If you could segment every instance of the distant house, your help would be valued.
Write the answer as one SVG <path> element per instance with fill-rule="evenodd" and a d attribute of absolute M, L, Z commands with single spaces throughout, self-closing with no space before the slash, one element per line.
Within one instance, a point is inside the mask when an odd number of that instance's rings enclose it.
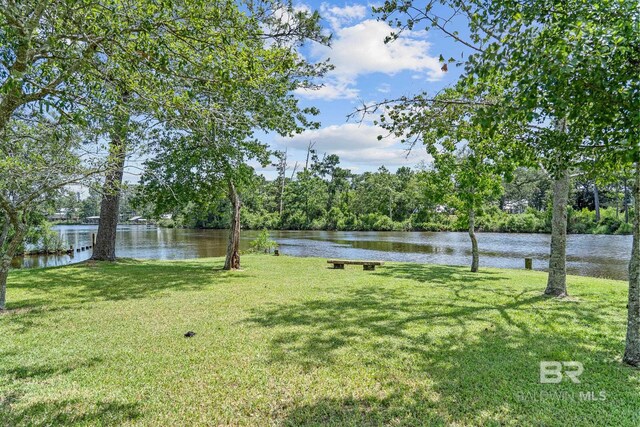
<path fill-rule="evenodd" d="M 143 218 L 140 216 L 135 216 L 128 219 L 128 222 L 136 224 L 145 224 L 149 221 L 147 219 Z"/>
<path fill-rule="evenodd" d="M 88 216 L 90 217 L 86 217 L 85 222 L 89 224 L 98 224 L 100 219 L 100 216 Z"/>
<path fill-rule="evenodd" d="M 67 219 L 67 213 L 63 211 L 59 211 L 49 215 L 47 217 L 49 221 L 58 221 Z"/>
<path fill-rule="evenodd" d="M 523 213 L 527 208 L 529 204 L 527 200 L 525 199 L 521 199 L 523 200 L 513 201 L 509 201 L 505 202 L 503 206 L 503 210 L 507 212 L 512 214 Z"/>
<path fill-rule="evenodd" d="M 77 221 L 79 217 L 78 213 L 79 209 L 73 209 L 61 208 L 60 210 L 52 214 L 47 217 L 49 221 L 57 221 L 70 220 Z"/>

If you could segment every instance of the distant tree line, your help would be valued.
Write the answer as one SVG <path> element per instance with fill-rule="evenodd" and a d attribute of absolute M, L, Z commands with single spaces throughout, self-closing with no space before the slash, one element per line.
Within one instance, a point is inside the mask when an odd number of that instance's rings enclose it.
<path fill-rule="evenodd" d="M 440 173 L 433 165 L 422 165 L 415 168 L 401 167 L 394 173 L 382 165 L 376 172 L 354 173 L 340 166 L 340 158 L 334 154 L 319 156 L 311 150 L 309 163 L 296 172 L 293 168 L 282 168 L 285 152 L 276 152 L 278 178 L 271 180 L 254 174 L 242 192 L 241 224 L 244 229 L 393 231 L 467 231 L 468 217 L 451 196 L 456 194 L 456 181 L 448 193 Z M 521 167 L 515 169 L 508 180 L 495 176 L 496 192 L 478 212 L 475 221 L 476 229 L 486 232 L 521 232 L 548 233 L 551 229 L 552 182 L 546 174 L 536 169 Z M 630 234 L 634 200 L 631 196 L 631 173 L 618 173 L 606 178 L 592 179 L 576 170 L 572 175 L 568 209 L 568 229 L 569 233 Z M 229 228 L 230 206 L 226 199 L 220 198 L 205 205 L 189 202 L 170 211 L 164 210 L 164 205 L 154 203 L 154 197 L 140 197 L 134 186 L 124 193 L 121 211 L 133 212 L 156 219 L 162 226 L 194 228 Z M 97 214 L 96 195 L 79 202 L 84 214 Z M 171 219 L 161 219 L 162 214 L 171 214 Z"/>

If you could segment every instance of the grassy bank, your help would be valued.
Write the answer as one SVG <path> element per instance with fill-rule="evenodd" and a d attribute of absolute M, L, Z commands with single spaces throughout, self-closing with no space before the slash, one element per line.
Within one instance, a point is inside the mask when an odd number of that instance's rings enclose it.
<path fill-rule="evenodd" d="M 8 295 L 10 312 L 0 316 L 0 425 L 254 425 L 595 425 L 637 426 L 640 422 L 640 371 L 620 365 L 625 329 L 626 283 L 578 277 L 569 277 L 570 298 L 560 301 L 541 297 L 546 275 L 538 272 L 488 269 L 478 274 L 467 273 L 466 268 L 392 263 L 371 273 L 352 266 L 343 271 L 328 269 L 325 260 L 246 255 L 243 272 L 221 272 L 222 259 L 172 262 L 136 261 L 11 272 Z M 579 383 L 539 384 L 539 361 L 579 361 L 585 365 Z M 189 340 L 182 335 L 190 329 L 198 334 Z"/>

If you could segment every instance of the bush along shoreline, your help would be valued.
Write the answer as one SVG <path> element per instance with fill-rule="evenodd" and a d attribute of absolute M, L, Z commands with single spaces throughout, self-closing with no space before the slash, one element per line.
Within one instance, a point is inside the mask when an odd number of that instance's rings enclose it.
<path fill-rule="evenodd" d="M 448 231 L 467 232 L 467 219 L 464 215 L 448 214 L 437 214 L 424 219 L 414 215 L 404 221 L 393 221 L 386 215 L 379 214 L 347 215 L 332 210 L 331 214 L 306 224 L 304 220 L 294 223 L 286 223 L 278 218 L 278 215 L 262 215 L 249 211 L 243 211 L 241 217 L 243 229 L 256 230 L 266 229 L 273 230 L 364 231 L 421 231 L 444 232 Z M 551 229 L 550 212 L 529 208 L 521 213 L 507 213 L 495 208 L 490 208 L 477 217 L 476 224 L 478 232 L 525 233 L 550 233 Z M 601 209 L 600 221 L 596 221 L 596 212 L 588 209 L 576 210 L 569 206 L 568 211 L 568 234 L 632 235 L 633 215 L 630 215 L 627 223 L 625 216 L 612 208 Z M 158 226 L 166 228 L 222 229 L 228 228 L 225 215 L 205 220 L 191 220 L 179 215 L 175 218 L 158 220 Z"/>

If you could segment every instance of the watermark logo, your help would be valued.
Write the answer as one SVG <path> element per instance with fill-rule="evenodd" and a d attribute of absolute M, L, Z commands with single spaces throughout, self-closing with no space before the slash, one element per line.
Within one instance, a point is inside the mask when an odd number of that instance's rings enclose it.
<path fill-rule="evenodd" d="M 559 401 L 582 402 L 599 402 L 607 400 L 607 392 L 603 390 L 596 391 L 585 389 L 582 385 L 579 389 L 569 390 L 564 387 L 560 388 L 550 387 L 543 387 L 542 389 L 519 392 L 517 395 L 518 400 L 523 401 L 548 402 Z M 560 384 L 565 377 L 573 384 L 580 384 L 580 377 L 584 371 L 584 367 L 581 362 L 573 361 L 541 361 L 539 364 L 539 382 L 542 384 Z"/>
<path fill-rule="evenodd" d="M 580 383 L 579 376 L 583 373 L 584 369 L 582 362 L 572 361 L 540 361 L 540 383 L 547 384 L 556 384 L 561 382 L 563 377 L 564 376 L 568 378 L 574 383 L 578 384 Z"/>

